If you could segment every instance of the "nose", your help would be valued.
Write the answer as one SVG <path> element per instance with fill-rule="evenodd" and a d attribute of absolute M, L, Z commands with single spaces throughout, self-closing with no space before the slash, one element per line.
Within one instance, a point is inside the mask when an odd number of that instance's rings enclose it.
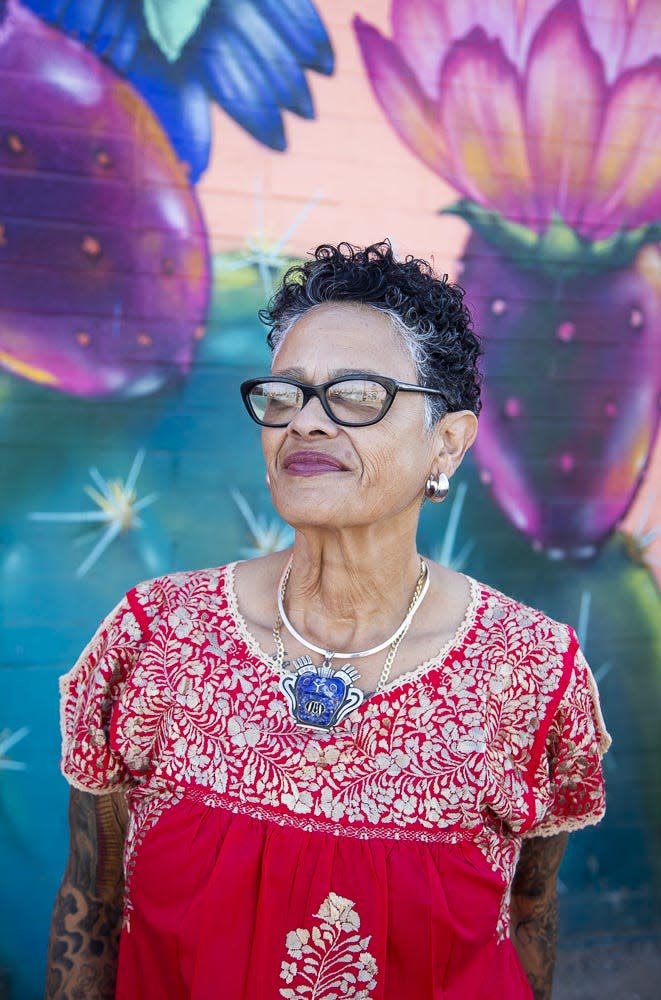
<path fill-rule="evenodd" d="M 302 436 L 311 436 L 320 435 L 332 437 L 337 435 L 339 428 L 325 412 L 318 398 L 312 396 L 298 412 L 287 427 L 288 432 Z"/>

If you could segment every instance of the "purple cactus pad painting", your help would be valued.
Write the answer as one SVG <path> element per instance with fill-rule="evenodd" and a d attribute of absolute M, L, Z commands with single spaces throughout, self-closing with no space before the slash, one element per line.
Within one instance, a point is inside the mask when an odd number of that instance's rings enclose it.
<path fill-rule="evenodd" d="M 205 228 L 193 189 L 163 130 L 137 92 L 84 47 L 48 26 L 12 0 L 0 25 L 0 79 L 4 96 L 0 151 L 0 365 L 13 374 L 60 391 L 81 396 L 135 396 L 151 392 L 188 371 L 196 340 L 203 334 L 209 291 L 209 266 Z"/>
<path fill-rule="evenodd" d="M 461 280 L 468 290 L 476 327 L 487 341 L 480 431 L 474 447 L 482 478 L 514 525 L 540 547 L 555 555 L 590 556 L 627 511 L 641 481 L 659 422 L 661 389 L 661 254 L 655 246 L 644 247 L 629 267 L 596 275 L 550 280 L 533 269 L 518 266 L 475 234 L 466 249 Z"/>

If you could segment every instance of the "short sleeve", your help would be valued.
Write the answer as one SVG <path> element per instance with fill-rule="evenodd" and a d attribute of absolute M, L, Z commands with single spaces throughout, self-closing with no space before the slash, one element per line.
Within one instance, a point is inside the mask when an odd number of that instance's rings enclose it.
<path fill-rule="evenodd" d="M 564 690 L 546 725 L 542 726 L 544 741 L 532 777 L 533 821 L 526 831 L 526 836 L 551 836 L 561 832 L 574 830 L 599 822 L 605 813 L 605 792 L 601 761 L 611 742 L 602 714 L 595 680 L 574 635 L 574 656 Z"/>
<path fill-rule="evenodd" d="M 149 632 L 149 620 L 134 590 L 128 593 L 103 622 L 73 668 L 60 679 L 60 709 L 62 744 L 61 771 L 68 782 L 76 788 L 98 794 L 112 791 L 132 783 L 131 774 L 111 745 L 111 730 L 113 713 L 127 676 L 135 663 Z"/>

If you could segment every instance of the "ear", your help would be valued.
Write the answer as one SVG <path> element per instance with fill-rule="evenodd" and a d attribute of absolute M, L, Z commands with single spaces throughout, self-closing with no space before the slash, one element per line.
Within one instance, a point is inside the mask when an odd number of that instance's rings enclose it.
<path fill-rule="evenodd" d="M 440 470 L 451 476 L 460 465 L 466 453 L 473 443 L 477 434 L 478 424 L 477 418 L 473 412 L 468 410 L 462 410 L 448 413 L 442 418 L 434 432 L 436 439 L 436 446 Z"/>

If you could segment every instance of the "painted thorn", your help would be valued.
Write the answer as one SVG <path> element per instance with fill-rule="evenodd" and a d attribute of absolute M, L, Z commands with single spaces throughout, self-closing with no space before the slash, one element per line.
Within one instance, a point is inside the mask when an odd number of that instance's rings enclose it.
<path fill-rule="evenodd" d="M 633 329 L 640 329 L 644 324 L 644 315 L 640 309 L 635 307 L 630 310 L 629 317 L 629 326 Z"/>

